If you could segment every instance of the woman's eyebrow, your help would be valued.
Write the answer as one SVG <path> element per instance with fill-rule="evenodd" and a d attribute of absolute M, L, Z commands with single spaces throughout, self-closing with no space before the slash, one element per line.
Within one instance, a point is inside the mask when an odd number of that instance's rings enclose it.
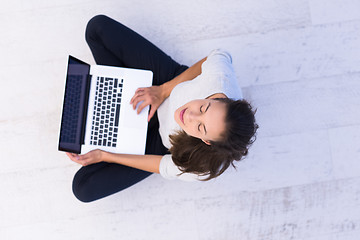
<path fill-rule="evenodd" d="M 207 111 L 211 104 L 210 101 L 206 109 L 205 108 L 205 113 Z"/>

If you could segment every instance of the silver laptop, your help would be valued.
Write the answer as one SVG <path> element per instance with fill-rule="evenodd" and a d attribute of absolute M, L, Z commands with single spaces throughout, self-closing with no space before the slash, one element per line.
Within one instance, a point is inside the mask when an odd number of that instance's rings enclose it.
<path fill-rule="evenodd" d="M 83 154 L 94 149 L 101 149 L 107 151 L 116 153 L 139 154 L 144 154 L 145 150 L 147 129 L 147 120 L 149 107 L 145 108 L 139 115 L 132 107 L 130 101 L 138 87 L 151 87 L 153 74 L 151 71 L 98 65 L 90 65 L 76 58 L 69 56 L 60 132 L 59 143 L 59 150 L 69 152 Z"/>

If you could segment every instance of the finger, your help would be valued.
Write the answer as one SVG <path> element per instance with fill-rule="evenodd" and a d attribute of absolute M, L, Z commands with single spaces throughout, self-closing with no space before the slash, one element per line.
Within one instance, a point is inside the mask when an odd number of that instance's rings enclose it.
<path fill-rule="evenodd" d="M 65 153 L 69 156 L 70 156 L 74 157 L 78 155 L 78 154 L 67 152 Z"/>
<path fill-rule="evenodd" d="M 90 165 L 94 163 L 94 160 L 92 156 L 87 156 L 82 159 L 80 164 L 84 166 L 86 166 Z"/>
<path fill-rule="evenodd" d="M 138 93 L 135 93 L 133 97 L 131 98 L 130 103 L 131 104 L 134 102 L 137 97 L 142 96 Z"/>
<path fill-rule="evenodd" d="M 82 161 L 89 161 L 87 160 L 91 159 L 92 155 L 92 151 L 91 151 L 87 153 L 82 155 L 79 155 L 79 160 Z"/>
<path fill-rule="evenodd" d="M 137 114 L 140 114 L 143 109 L 147 106 L 150 105 L 144 101 L 143 103 L 139 105 L 137 110 Z"/>
<path fill-rule="evenodd" d="M 148 118 L 148 122 L 149 122 L 155 113 L 156 109 L 154 106 L 151 106 L 151 107 Z"/>
<path fill-rule="evenodd" d="M 145 88 L 139 88 L 135 91 L 134 95 L 131 100 L 130 103 L 132 103 L 136 97 L 144 95 L 145 91 Z"/>
<path fill-rule="evenodd" d="M 88 153 L 83 155 L 74 154 L 70 153 L 68 156 L 72 157 L 70 159 L 75 162 L 83 166 L 85 166 L 84 163 L 87 163 L 89 158 L 89 154 Z"/>
<path fill-rule="evenodd" d="M 138 89 L 134 92 L 137 93 L 144 90 L 144 88 L 136 88 Z"/>
<path fill-rule="evenodd" d="M 72 156 L 71 153 L 66 152 L 66 154 L 70 159 L 71 160 L 72 160 Z"/>
<path fill-rule="evenodd" d="M 135 107 L 139 101 L 140 102 L 144 97 L 144 93 L 142 92 L 138 93 L 136 93 L 133 97 L 131 101 L 131 104 L 133 104 L 133 108 L 135 109 Z"/>
<path fill-rule="evenodd" d="M 78 160 L 74 161 L 83 166 L 85 166 L 89 165 L 88 162 L 89 162 L 89 158 L 88 157 L 80 156 Z"/>
<path fill-rule="evenodd" d="M 66 155 L 73 161 L 74 161 L 78 160 L 79 156 L 76 154 L 66 152 Z"/>
<path fill-rule="evenodd" d="M 137 107 L 139 109 L 140 106 L 145 102 L 146 102 L 147 98 L 146 100 L 146 96 L 142 96 L 138 97 L 134 100 L 133 105 L 133 106 L 134 111 Z M 139 102 L 140 103 L 143 102 L 142 104 L 138 106 Z M 139 111 L 138 112 L 139 114 Z"/>
<path fill-rule="evenodd" d="M 77 159 L 78 158 L 73 157 L 69 157 L 71 161 L 72 161 L 78 164 L 83 165 L 80 163 L 82 162 Z"/>

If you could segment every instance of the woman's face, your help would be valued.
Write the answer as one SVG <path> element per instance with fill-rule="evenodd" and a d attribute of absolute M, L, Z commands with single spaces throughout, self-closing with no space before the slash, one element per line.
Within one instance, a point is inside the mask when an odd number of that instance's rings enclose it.
<path fill-rule="evenodd" d="M 225 130 L 225 124 L 226 108 L 225 104 L 219 101 L 211 99 L 200 99 L 191 101 L 182 106 L 175 111 L 174 116 L 175 120 L 186 133 L 194 137 L 202 139 L 205 143 L 209 144 L 209 140 L 215 141 L 221 139 L 221 135 Z"/>

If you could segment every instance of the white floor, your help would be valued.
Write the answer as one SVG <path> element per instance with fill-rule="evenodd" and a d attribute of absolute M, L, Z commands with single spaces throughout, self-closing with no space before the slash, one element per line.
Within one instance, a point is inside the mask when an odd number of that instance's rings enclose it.
<path fill-rule="evenodd" d="M 132 1 L 98 0 L 30 0 L 8 1 L 2 0 L 0 12 L 0 66 L 1 87 L 0 128 L 1 159 L 0 178 L 0 239 L 124 239 L 265 240 L 301 239 L 306 240 L 358 240 L 360 232 L 360 1 L 356 0 L 234 0 Z M 94 203 L 84 204 L 75 199 L 71 191 L 72 177 L 79 167 L 57 150 L 57 146 L 67 55 L 72 54 L 94 64 L 90 51 L 84 40 L 84 29 L 88 20 L 99 12 L 108 15 L 122 22 L 148 38 L 179 62 L 190 65 L 209 53 L 213 48 L 223 48 L 232 53 L 236 71 L 245 95 L 258 109 L 257 116 L 260 127 L 257 140 L 251 149 L 248 158 L 216 180 L 205 183 L 187 183 L 163 180 L 160 176 L 154 175 L 130 189 Z"/>

